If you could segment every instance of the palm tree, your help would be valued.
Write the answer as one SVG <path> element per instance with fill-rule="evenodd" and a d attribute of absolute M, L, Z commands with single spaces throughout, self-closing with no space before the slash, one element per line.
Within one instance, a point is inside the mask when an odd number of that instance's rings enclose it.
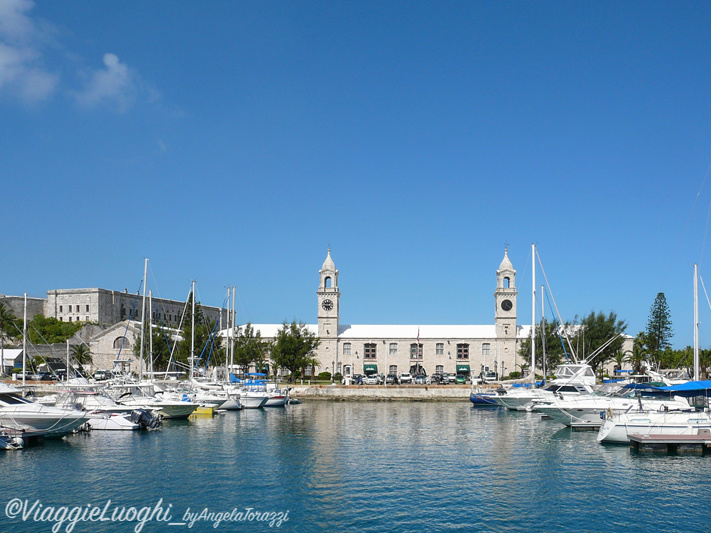
<path fill-rule="evenodd" d="M 635 343 L 632 351 L 626 351 L 627 358 L 626 360 L 633 365 L 635 375 L 636 374 L 640 374 L 642 371 L 642 363 L 646 362 L 646 354 L 644 348 L 639 344 Z"/>
<path fill-rule="evenodd" d="M 86 344 L 80 344 L 73 347 L 72 351 L 72 355 L 75 360 L 79 366 L 83 366 L 85 364 L 92 364 L 92 355 L 90 349 Z M 69 369 L 67 369 L 67 376 L 69 376 Z"/>

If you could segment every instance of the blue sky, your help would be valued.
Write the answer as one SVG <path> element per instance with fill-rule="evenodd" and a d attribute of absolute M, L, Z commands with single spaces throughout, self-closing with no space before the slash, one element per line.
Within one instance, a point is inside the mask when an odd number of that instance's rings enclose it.
<path fill-rule="evenodd" d="M 704 255 L 711 189 L 706 179 L 711 159 L 711 4 L 704 2 L 188 2 L 184 1 L 104 2 L 4 0 L 0 5 L 0 160 L 3 219 L 0 293 L 42 297 L 49 289 L 94 287 L 138 291 L 145 257 L 150 259 L 149 286 L 158 297 L 184 299 L 194 278 L 203 303 L 221 306 L 228 285 L 238 286 L 238 322 L 315 321 L 318 273 L 329 245 L 340 275 L 342 324 L 493 324 L 495 275 L 506 245 L 517 273 L 520 324 L 530 323 L 531 243 L 536 243 L 563 320 L 594 311 L 616 312 L 633 334 L 644 329 L 656 292 L 664 291 L 673 314 L 675 348 L 692 344 L 693 263 L 707 273 Z M 701 344 L 708 347 L 709 305 L 701 294 Z"/>

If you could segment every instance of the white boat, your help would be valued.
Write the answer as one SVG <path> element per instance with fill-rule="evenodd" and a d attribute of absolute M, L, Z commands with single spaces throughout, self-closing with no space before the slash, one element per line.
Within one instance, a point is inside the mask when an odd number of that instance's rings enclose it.
<path fill-rule="evenodd" d="M 75 410 L 63 409 L 32 402 L 22 397 L 20 391 L 4 383 L 0 383 L 0 426 L 13 430 L 19 430 L 33 436 L 52 438 L 61 438 L 77 429 L 88 420 L 85 414 Z"/>
<path fill-rule="evenodd" d="M 527 386 L 516 386 L 509 388 L 501 388 L 496 390 L 496 395 L 490 399 L 497 404 L 511 410 L 524 410 L 529 411 L 533 409 L 535 405 L 553 402 L 556 398 L 585 395 L 594 392 L 595 378 L 594 372 L 589 365 L 581 363 L 559 365 L 554 373 L 556 377 L 544 388 L 535 388 L 531 383 Z"/>
<path fill-rule="evenodd" d="M 611 412 L 615 414 L 626 413 L 633 409 L 656 411 L 692 411 L 691 407 L 686 399 L 678 396 L 665 398 L 638 396 L 637 387 L 633 385 L 628 385 L 620 388 L 613 392 L 603 393 L 599 391 L 593 394 L 557 399 L 550 403 L 536 405 L 535 410 L 567 426 L 575 428 L 599 428 L 602 424 L 605 414 Z"/>
<path fill-rule="evenodd" d="M 698 435 L 704 430 L 711 431 L 711 413 L 699 411 L 682 412 L 648 411 L 632 411 L 627 413 L 609 413 L 601 425 L 597 438 L 599 443 L 616 443 L 620 444 L 629 443 L 629 435 Z"/>
<path fill-rule="evenodd" d="M 289 401 L 290 396 L 290 392 L 288 388 L 284 389 L 280 389 L 276 383 L 267 383 L 266 388 L 269 398 L 265 404 L 265 407 L 279 407 L 287 405 Z"/>
<path fill-rule="evenodd" d="M 148 383 L 137 383 L 135 384 L 125 384 L 112 386 L 108 390 L 117 403 L 137 409 L 146 409 L 159 410 L 163 418 L 174 419 L 187 419 L 200 405 L 193 402 L 187 397 L 182 401 L 157 397 L 154 392 L 153 385 Z"/>
<path fill-rule="evenodd" d="M 678 395 L 682 395 L 686 398 L 698 397 L 702 399 L 701 411 L 676 412 L 665 410 L 646 410 L 632 409 L 627 412 L 616 414 L 611 411 L 605 411 L 605 419 L 600 428 L 597 438 L 598 442 L 605 443 L 624 443 L 629 442 L 629 435 L 694 435 L 699 434 L 699 430 L 711 430 L 711 414 L 708 409 L 708 399 L 711 388 L 711 381 L 692 381 L 682 384 L 658 388 L 659 391 Z"/>
<path fill-rule="evenodd" d="M 86 424 L 92 430 L 136 430 L 140 429 L 140 425 L 131 421 L 130 417 L 130 413 L 105 413 L 95 412 L 88 414 L 89 418 Z"/>

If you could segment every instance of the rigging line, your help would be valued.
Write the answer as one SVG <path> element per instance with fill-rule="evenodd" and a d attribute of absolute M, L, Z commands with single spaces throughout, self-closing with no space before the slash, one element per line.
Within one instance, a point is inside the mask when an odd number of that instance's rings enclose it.
<path fill-rule="evenodd" d="M 172 347 L 169 360 L 166 366 L 166 371 L 165 378 L 168 379 L 168 374 L 171 364 L 175 370 L 177 361 L 174 360 L 175 352 L 178 345 L 178 338 L 182 330 L 183 322 L 187 314 L 188 306 L 190 302 L 190 297 L 192 292 L 192 288 L 191 288 L 188 295 L 185 300 L 185 302 L 177 330 L 178 332 Z"/>
<path fill-rule="evenodd" d="M 536 248 L 536 255 L 548 289 L 548 295 L 552 299 L 554 308 L 558 317 L 560 324 L 563 325 L 563 322 L 554 297 L 553 292 L 549 283 L 539 254 Z M 568 343 L 571 353 L 574 362 L 577 362 L 577 357 L 576 352 L 573 348 L 566 332 L 565 337 Z M 565 329 L 562 330 L 565 332 Z M 566 355 L 567 358 L 567 352 Z"/>
<path fill-rule="evenodd" d="M 139 283 L 139 287 L 133 302 L 131 310 L 121 342 L 115 361 L 115 362 L 120 360 L 121 353 L 123 349 L 124 343 L 127 339 L 126 335 L 127 335 L 130 323 L 133 317 L 134 311 L 140 294 L 141 288 L 143 284 L 143 280 Z"/>
<path fill-rule="evenodd" d="M 710 309 L 711 309 L 711 301 L 709 300 L 709 296 L 706 289 L 705 285 L 703 281 L 703 279 L 700 274 L 699 276 L 699 280 L 700 279 L 705 296 Z"/>
<path fill-rule="evenodd" d="M 568 355 L 563 338 L 560 332 L 563 326 L 559 324 L 558 320 L 554 314 L 553 321 L 557 335 L 561 343 L 562 348 L 565 354 L 566 362 L 570 363 L 570 359 Z M 548 301 L 549 307 L 553 307 L 552 303 L 551 303 L 549 294 L 547 292 L 545 296 Z"/>
<path fill-rule="evenodd" d="M 683 229 L 680 237 L 674 250 L 674 252 L 670 257 L 669 263 L 662 282 L 662 287 L 663 287 L 669 274 L 673 261 L 676 256 L 682 241 L 687 230 L 692 216 L 695 209 L 698 201 L 701 195 L 701 193 L 711 171 L 711 165 L 710 163 L 706 173 L 695 199 L 690 212 Z"/>
<path fill-rule="evenodd" d="M 701 255 L 699 263 L 699 267 L 700 269 L 703 262 L 703 259 L 706 241 L 708 233 L 709 225 L 709 220 L 711 216 L 711 202 L 710 200 L 708 209 L 707 214 L 706 224 L 704 232 L 704 237 L 702 241 Z"/>

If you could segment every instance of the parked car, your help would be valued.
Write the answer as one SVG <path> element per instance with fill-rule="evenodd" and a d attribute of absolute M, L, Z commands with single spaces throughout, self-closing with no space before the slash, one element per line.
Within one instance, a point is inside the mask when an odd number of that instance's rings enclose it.
<path fill-rule="evenodd" d="M 27 376 L 26 380 L 27 379 L 35 381 L 48 381 L 53 379 L 51 373 L 47 372 L 36 372 Z"/>
<path fill-rule="evenodd" d="M 417 384 L 430 384 L 431 382 L 430 378 L 429 378 L 424 375 L 416 375 L 414 379 L 414 383 Z"/>
<path fill-rule="evenodd" d="M 352 376 L 352 379 L 351 383 L 355 385 L 362 385 L 363 383 L 363 375 L 359 374 L 356 374 Z"/>
<path fill-rule="evenodd" d="M 444 374 L 439 375 L 439 378 L 438 383 L 442 385 L 446 385 L 450 383 L 449 377 L 448 374 Z"/>
<path fill-rule="evenodd" d="M 389 373 L 386 377 L 386 384 L 399 384 L 398 376 L 394 373 Z"/>
<path fill-rule="evenodd" d="M 411 384 L 413 383 L 413 379 L 412 375 L 408 372 L 404 372 L 400 374 L 399 378 L 399 382 L 402 384 Z"/>
<path fill-rule="evenodd" d="M 496 372 L 490 370 L 486 370 L 481 373 L 481 377 L 484 382 L 496 381 L 498 377 L 496 373 Z"/>
<path fill-rule="evenodd" d="M 377 385 L 378 383 L 378 376 L 374 374 L 370 375 L 366 375 L 362 380 L 362 384 L 367 385 Z"/>
<path fill-rule="evenodd" d="M 457 374 L 456 377 L 456 383 L 459 384 L 465 384 L 466 382 L 466 376 L 462 374 Z"/>

